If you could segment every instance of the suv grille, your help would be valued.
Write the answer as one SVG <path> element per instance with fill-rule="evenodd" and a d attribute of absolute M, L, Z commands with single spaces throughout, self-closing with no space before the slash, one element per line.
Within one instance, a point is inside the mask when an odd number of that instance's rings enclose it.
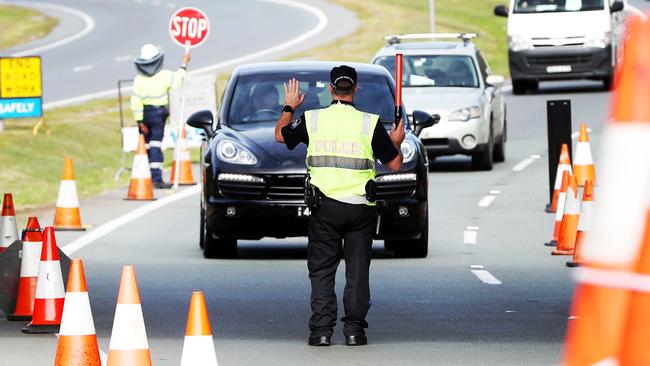
<path fill-rule="evenodd" d="M 592 63 L 592 55 L 588 54 L 576 54 L 574 55 L 548 56 L 529 56 L 526 58 L 529 65 L 565 65 L 587 63 Z"/>
<path fill-rule="evenodd" d="M 220 194 L 227 198 L 238 199 L 272 200 L 283 201 L 303 201 L 304 194 L 303 190 L 304 180 L 304 175 L 261 175 L 260 177 L 264 179 L 264 182 L 258 182 L 218 181 L 217 186 Z"/>
<path fill-rule="evenodd" d="M 415 193 L 417 186 L 417 181 L 399 181 L 395 182 L 377 182 L 377 199 L 401 199 L 410 198 Z"/>

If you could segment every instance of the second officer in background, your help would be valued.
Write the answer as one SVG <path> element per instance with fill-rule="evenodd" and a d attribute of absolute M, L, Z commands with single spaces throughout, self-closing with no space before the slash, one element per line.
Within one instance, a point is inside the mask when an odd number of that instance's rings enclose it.
<path fill-rule="evenodd" d="M 153 184 L 157 188 L 172 188 L 171 184 L 164 182 L 162 175 L 163 161 L 162 144 L 166 120 L 169 114 L 169 88 L 176 89 L 181 87 L 185 78 L 187 65 L 190 60 L 190 54 L 186 53 L 183 57 L 182 67 L 175 71 L 166 70 L 162 69 L 164 57 L 164 53 L 152 44 L 146 44 L 141 49 L 139 57 L 135 59 L 135 64 L 138 74 L 133 81 L 133 93 L 131 99 L 131 107 L 134 119 L 138 122 L 138 126 L 145 139 Z"/>

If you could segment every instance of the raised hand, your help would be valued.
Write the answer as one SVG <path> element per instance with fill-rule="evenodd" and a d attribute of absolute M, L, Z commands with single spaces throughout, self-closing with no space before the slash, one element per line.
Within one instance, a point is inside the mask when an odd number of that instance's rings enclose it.
<path fill-rule="evenodd" d="M 295 110 L 301 105 L 305 98 L 305 94 L 300 92 L 300 82 L 294 78 L 288 81 L 290 82 L 284 84 L 285 98 L 285 105 L 289 105 Z"/>

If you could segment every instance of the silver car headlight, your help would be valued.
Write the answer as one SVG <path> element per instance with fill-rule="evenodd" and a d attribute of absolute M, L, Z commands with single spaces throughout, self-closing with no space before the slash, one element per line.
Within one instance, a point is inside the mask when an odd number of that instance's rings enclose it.
<path fill-rule="evenodd" d="M 523 36 L 514 35 L 508 37 L 509 49 L 514 52 L 533 49 L 534 47 L 530 38 Z"/>
<path fill-rule="evenodd" d="M 584 47 L 591 48 L 605 48 L 610 45 L 611 41 L 611 32 L 604 32 L 604 33 L 586 38 L 584 45 Z"/>
<path fill-rule="evenodd" d="M 403 163 L 408 163 L 414 160 L 415 160 L 416 156 L 417 148 L 413 142 L 409 140 L 404 140 L 402 144 L 401 145 L 401 150 L 403 157 Z"/>
<path fill-rule="evenodd" d="M 218 158 L 222 161 L 233 164 L 246 165 L 253 165 L 257 164 L 258 160 L 252 152 L 234 140 L 224 139 L 217 144 L 216 150 Z"/>
<path fill-rule="evenodd" d="M 481 117 L 481 109 L 477 106 L 470 107 L 457 110 L 451 113 L 448 118 L 448 121 L 459 121 L 466 122 L 472 119 Z"/>

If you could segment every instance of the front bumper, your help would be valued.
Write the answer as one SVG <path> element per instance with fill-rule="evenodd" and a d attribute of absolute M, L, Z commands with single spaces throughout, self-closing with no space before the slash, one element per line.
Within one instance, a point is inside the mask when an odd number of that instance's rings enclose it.
<path fill-rule="evenodd" d="M 514 52 L 509 50 L 509 59 L 510 73 L 513 80 L 555 80 L 601 78 L 611 77 L 613 73 L 612 54 L 611 46 L 604 48 L 562 47 L 546 47 Z"/>
<path fill-rule="evenodd" d="M 424 129 L 421 134 L 420 138 L 429 156 L 436 156 L 460 154 L 470 155 L 483 150 L 489 139 L 488 130 L 482 118 L 475 118 L 466 122 L 456 121 L 450 122 L 445 120 L 434 126 Z M 468 136 L 473 137 L 474 143 L 470 144 L 461 142 Z"/>

